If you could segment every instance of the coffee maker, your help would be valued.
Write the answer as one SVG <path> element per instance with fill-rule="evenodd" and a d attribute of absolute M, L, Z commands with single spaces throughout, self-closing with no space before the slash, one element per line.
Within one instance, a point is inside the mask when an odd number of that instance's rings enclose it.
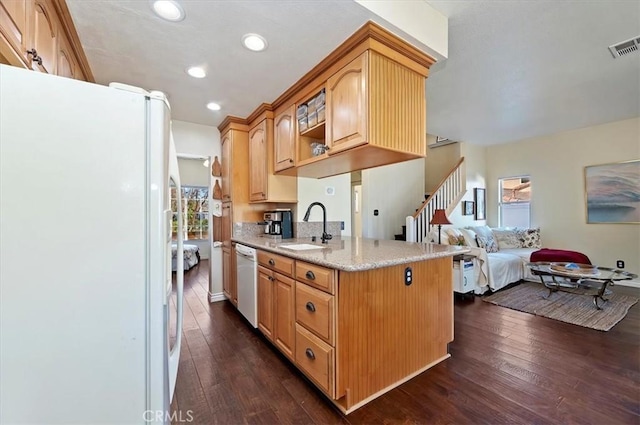
<path fill-rule="evenodd" d="M 263 216 L 263 218 L 266 223 L 265 230 L 265 234 L 276 236 L 281 236 L 283 240 L 293 238 L 293 233 L 292 210 L 274 210 L 272 211 L 266 211 Z"/>

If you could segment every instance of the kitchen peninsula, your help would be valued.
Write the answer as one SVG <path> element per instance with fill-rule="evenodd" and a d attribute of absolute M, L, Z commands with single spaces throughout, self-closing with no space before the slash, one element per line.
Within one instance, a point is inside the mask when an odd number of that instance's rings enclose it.
<path fill-rule="evenodd" d="M 326 243 L 312 242 L 310 238 L 279 240 L 257 237 L 236 237 L 232 241 L 256 248 L 258 261 L 258 329 L 345 413 L 349 413 L 449 357 L 448 345 L 453 339 L 453 313 L 452 256 L 467 251 L 461 247 L 344 237 Z"/>

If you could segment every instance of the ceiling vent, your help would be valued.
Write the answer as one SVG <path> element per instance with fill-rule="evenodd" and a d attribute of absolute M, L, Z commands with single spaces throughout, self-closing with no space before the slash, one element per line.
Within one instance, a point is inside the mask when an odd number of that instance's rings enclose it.
<path fill-rule="evenodd" d="M 624 41 L 615 45 L 609 46 L 609 50 L 610 50 L 614 58 L 617 58 L 640 50 L 640 36 Z"/>

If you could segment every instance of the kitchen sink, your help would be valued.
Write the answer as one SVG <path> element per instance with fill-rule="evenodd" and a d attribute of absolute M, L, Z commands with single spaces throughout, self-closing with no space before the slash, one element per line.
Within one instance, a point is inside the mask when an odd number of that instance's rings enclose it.
<path fill-rule="evenodd" d="M 324 247 L 316 245 L 308 244 L 291 244 L 287 245 L 279 245 L 279 248 L 289 249 L 298 251 L 307 250 L 323 249 Z"/>

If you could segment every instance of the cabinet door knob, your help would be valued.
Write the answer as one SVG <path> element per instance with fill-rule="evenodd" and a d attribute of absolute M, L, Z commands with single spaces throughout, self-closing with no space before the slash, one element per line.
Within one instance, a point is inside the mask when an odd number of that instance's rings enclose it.
<path fill-rule="evenodd" d="M 39 55 L 38 57 L 37 51 L 34 47 L 26 52 L 28 55 L 32 56 L 32 60 L 37 63 L 38 63 L 38 65 L 42 66 L 42 59 Z"/>
<path fill-rule="evenodd" d="M 269 265 L 273 266 L 275 265 L 275 261 L 273 259 L 269 259 L 268 264 L 269 262 Z"/>
<path fill-rule="evenodd" d="M 289 159 L 289 162 L 292 163 L 294 162 L 293 159 Z"/>
<path fill-rule="evenodd" d="M 307 271 L 305 275 L 307 279 L 314 280 L 315 280 L 315 276 L 313 272 L 309 270 L 310 271 Z"/>
<path fill-rule="evenodd" d="M 315 360 L 315 355 L 311 348 L 307 348 L 305 351 L 306 356 L 310 359 L 313 360 Z"/>
<path fill-rule="evenodd" d="M 311 312 L 315 312 L 316 310 L 315 305 L 311 302 L 307 302 L 306 305 L 306 309 Z"/>

